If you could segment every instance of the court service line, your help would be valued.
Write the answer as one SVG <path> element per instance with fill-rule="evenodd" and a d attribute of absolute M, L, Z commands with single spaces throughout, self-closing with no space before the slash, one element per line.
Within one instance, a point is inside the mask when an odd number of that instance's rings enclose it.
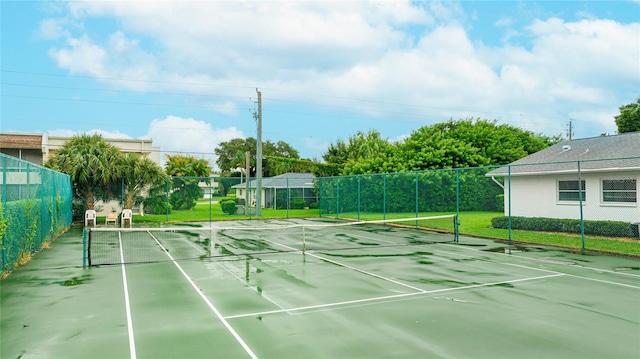
<path fill-rule="evenodd" d="M 408 288 L 415 290 L 419 292 L 425 292 L 425 290 L 393 279 L 389 278 L 370 272 L 363 270 L 359 268 L 342 263 L 311 253 L 305 253 L 295 248 L 282 244 L 268 240 L 263 238 L 263 240 L 271 243 L 288 249 L 304 255 L 308 255 L 314 257 L 323 261 L 327 262 L 346 268 L 386 281 Z"/>
<path fill-rule="evenodd" d="M 273 304 L 280 309 L 286 311 L 286 309 L 274 300 L 268 296 L 263 293 L 259 292 L 260 291 L 256 288 L 250 285 L 247 281 L 243 279 L 235 273 L 221 263 L 215 260 L 213 260 L 214 263 L 225 270 L 239 281 L 248 287 L 253 291 L 257 293 L 262 297 Z"/>
<path fill-rule="evenodd" d="M 383 296 L 366 298 L 354 300 L 329 303 L 314 305 L 292 308 L 287 309 L 286 311 L 292 312 L 333 307 L 340 306 L 344 306 L 361 303 L 381 301 L 413 296 L 418 296 L 438 293 L 449 292 L 493 286 L 501 284 L 507 284 L 538 280 L 563 276 L 566 274 L 560 273 L 542 276 L 525 278 L 487 283 L 476 284 L 452 288 L 445 288 L 433 290 L 417 292 Z M 285 312 L 285 310 L 273 310 L 271 311 L 266 311 L 226 316 L 225 319 L 232 319 L 281 313 Z"/>
<path fill-rule="evenodd" d="M 121 234 L 122 233 L 118 231 L 119 247 L 121 259 L 121 263 L 123 282 L 124 292 L 125 306 L 127 322 L 130 354 L 131 359 L 137 359 L 135 344 L 131 311 L 127 279 L 125 265 Z"/>
<path fill-rule="evenodd" d="M 166 249 L 150 231 L 149 234 L 166 254 L 194 289 L 216 316 L 233 336 L 251 358 L 255 359 L 259 358 L 256 355 L 246 343 L 240 336 L 233 328 L 219 311 L 204 294 L 200 288 L 196 285 L 190 277 L 179 264 Z"/>
<path fill-rule="evenodd" d="M 640 287 L 628 284 L 605 280 L 598 279 L 572 274 L 550 270 L 538 268 L 512 263 L 508 263 L 499 261 L 483 259 L 485 261 L 510 266 L 518 267 L 538 271 L 550 273 L 561 273 L 565 275 L 585 280 L 599 282 L 608 284 L 636 289 L 640 289 Z M 579 265 L 575 265 L 572 267 L 595 271 L 600 271 L 615 275 L 638 276 L 634 274 L 623 273 L 604 269 L 601 269 Z M 473 251 L 485 253 L 489 255 L 493 255 L 502 256 L 506 255 L 512 257 L 524 260 L 529 260 L 532 258 L 517 255 L 500 253 L 488 252 L 473 248 L 462 247 L 461 248 Z M 453 255 L 470 258 L 476 258 L 478 257 L 468 256 L 444 250 L 439 250 L 441 251 Z"/>

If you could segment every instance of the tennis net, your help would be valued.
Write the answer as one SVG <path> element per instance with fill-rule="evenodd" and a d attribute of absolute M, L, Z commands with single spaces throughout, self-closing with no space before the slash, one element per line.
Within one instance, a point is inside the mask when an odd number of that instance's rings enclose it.
<path fill-rule="evenodd" d="M 214 223 L 209 226 L 181 226 L 153 228 L 130 228 L 96 227 L 86 229 L 84 239 L 84 265 L 92 266 L 137 263 L 148 263 L 178 260 L 207 260 L 231 256 L 258 256 L 284 252 L 331 251 L 350 250 L 354 251 L 377 247 L 408 246 L 437 243 L 458 242 L 458 222 L 456 214 L 425 217 L 366 221 L 320 220 L 305 220 L 301 222 L 281 221 L 265 221 L 259 226 L 255 226 L 256 220 L 219 224 Z"/>

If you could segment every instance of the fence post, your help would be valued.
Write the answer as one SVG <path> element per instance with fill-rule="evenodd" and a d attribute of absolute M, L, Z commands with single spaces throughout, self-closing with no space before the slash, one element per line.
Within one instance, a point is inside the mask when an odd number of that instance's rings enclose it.
<path fill-rule="evenodd" d="M 508 165 L 508 218 L 508 241 L 509 245 L 511 245 L 512 239 L 512 226 L 511 205 L 511 193 L 511 165 Z"/>
<path fill-rule="evenodd" d="M 336 219 L 340 218 L 339 217 L 339 180 L 337 180 L 336 183 Z"/>
<path fill-rule="evenodd" d="M 419 216 L 419 178 L 418 171 L 416 171 L 415 174 L 415 202 L 416 218 L 420 217 Z M 416 228 L 417 226 L 417 221 L 416 223 Z"/>
<path fill-rule="evenodd" d="M 361 215 L 361 176 L 363 175 L 358 175 L 358 179 L 357 181 L 358 185 L 357 192 L 357 202 L 358 200 L 357 209 L 357 217 L 358 221 L 360 221 Z"/>
<path fill-rule="evenodd" d="M 386 173 L 384 173 L 383 176 L 383 220 L 386 220 Z"/>
<path fill-rule="evenodd" d="M 579 199 L 580 219 L 581 241 L 581 252 L 584 253 L 585 249 L 585 240 L 584 225 L 583 204 L 583 200 L 584 200 L 582 195 L 583 191 L 581 177 L 581 162 L 577 160 L 578 179 Z"/>
<path fill-rule="evenodd" d="M 168 178 L 167 178 L 165 183 L 166 201 L 166 217 L 165 219 L 167 223 L 169 220 L 169 210 L 170 206 L 169 197 L 169 181 L 171 181 L 171 177 L 170 177 Z"/>
<path fill-rule="evenodd" d="M 459 177 L 460 169 L 455 169 L 456 179 L 456 216 L 459 216 L 460 192 L 460 184 Z"/>

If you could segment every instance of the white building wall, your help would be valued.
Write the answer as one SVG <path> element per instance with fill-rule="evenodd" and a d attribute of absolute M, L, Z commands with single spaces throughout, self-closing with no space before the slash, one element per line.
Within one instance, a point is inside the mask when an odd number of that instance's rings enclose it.
<path fill-rule="evenodd" d="M 580 219 L 580 206 L 579 202 L 559 201 L 557 184 L 558 180 L 578 180 L 577 175 L 561 175 L 549 176 L 540 175 L 536 176 L 511 176 L 511 216 Z M 582 205 L 582 215 L 585 220 L 608 220 L 630 222 L 635 223 L 640 221 L 640 207 L 638 203 L 607 203 L 602 201 L 602 180 L 621 178 L 625 179 L 636 178 L 637 183 L 640 187 L 640 175 L 636 172 L 618 173 L 584 173 L 581 178 L 585 181 L 586 197 Z M 507 178 L 505 184 L 505 215 L 509 215 L 509 183 Z"/>
<path fill-rule="evenodd" d="M 142 154 L 162 167 L 161 150 L 159 147 L 153 146 L 152 140 L 142 139 L 113 139 L 105 138 L 106 141 L 118 148 L 124 153 L 132 152 Z M 42 142 L 43 163 L 60 148 L 61 148 L 70 137 L 52 136 L 44 134 Z"/>

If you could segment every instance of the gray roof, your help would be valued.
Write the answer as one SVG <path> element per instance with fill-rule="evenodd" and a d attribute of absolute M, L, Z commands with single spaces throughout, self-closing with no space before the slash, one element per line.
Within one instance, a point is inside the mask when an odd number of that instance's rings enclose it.
<path fill-rule="evenodd" d="M 262 179 L 262 188 L 314 188 L 314 184 L 315 176 L 310 173 L 287 173 L 272 177 L 266 177 Z M 246 188 L 246 182 L 232 186 L 235 189 L 241 189 Z M 251 188 L 256 188 L 257 180 L 253 179 L 249 184 Z"/>
<path fill-rule="evenodd" d="M 510 164 L 511 170 L 511 175 L 527 175 L 557 173 L 577 173 L 579 161 L 581 172 L 640 170 L 640 131 L 616 135 L 572 140 L 566 140 L 514 162 Z M 508 167 L 504 166 L 487 173 L 487 176 L 508 176 Z"/>

